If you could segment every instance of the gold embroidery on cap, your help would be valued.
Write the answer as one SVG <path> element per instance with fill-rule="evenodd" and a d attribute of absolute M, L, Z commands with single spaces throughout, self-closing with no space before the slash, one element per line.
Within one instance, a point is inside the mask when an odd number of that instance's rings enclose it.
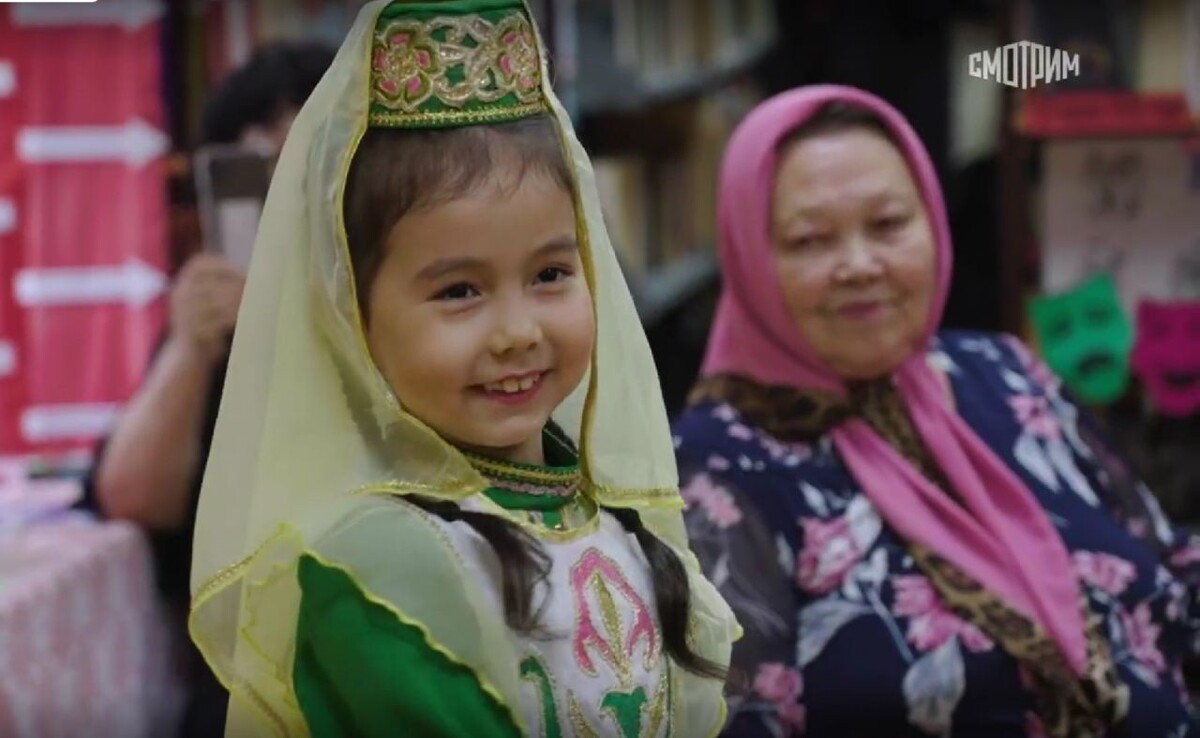
<path fill-rule="evenodd" d="M 434 101 L 459 110 L 469 103 L 494 103 L 511 94 L 520 106 L 538 102 L 541 93 L 540 62 L 532 26 L 524 15 L 514 13 L 494 23 L 478 16 L 441 17 L 430 20 L 397 19 L 376 30 L 372 56 L 373 103 L 389 111 L 405 114 L 433 112 L 421 108 Z"/>

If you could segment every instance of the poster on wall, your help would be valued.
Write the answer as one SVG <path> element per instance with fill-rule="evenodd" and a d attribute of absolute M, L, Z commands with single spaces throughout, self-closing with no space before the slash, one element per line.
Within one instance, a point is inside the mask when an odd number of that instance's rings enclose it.
<path fill-rule="evenodd" d="M 86 3 L 0 3 L 0 456 L 59 458 L 89 454 L 138 385 L 164 325 L 168 226 L 165 112 L 161 91 L 161 0 Z"/>
<path fill-rule="evenodd" d="M 1045 147 L 1041 209 L 1042 242 L 1041 289 L 1048 293 L 1068 290 L 1100 272 L 1110 274 L 1127 314 L 1135 314 L 1139 299 L 1180 300 L 1200 298 L 1200 155 L 1180 138 L 1079 140 L 1048 142 Z"/>

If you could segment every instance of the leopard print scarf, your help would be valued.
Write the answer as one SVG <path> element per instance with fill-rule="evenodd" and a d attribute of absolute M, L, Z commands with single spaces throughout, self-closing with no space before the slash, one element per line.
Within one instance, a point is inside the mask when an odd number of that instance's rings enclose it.
<path fill-rule="evenodd" d="M 1119 681 L 1108 644 L 1100 630 L 1100 620 L 1083 598 L 1080 604 L 1086 621 L 1087 662 L 1084 674 L 1076 676 L 1055 642 L 1035 622 L 1011 607 L 948 561 L 922 546 L 909 544 L 908 551 L 951 611 L 978 628 L 1018 661 L 1021 673 L 1046 734 L 1055 738 L 1102 738 L 1128 714 L 1129 688 Z M 889 379 L 852 384 L 847 399 L 828 393 L 800 390 L 785 386 L 765 386 L 738 375 L 722 374 L 701 378 L 688 397 L 688 403 L 723 402 L 737 409 L 746 421 L 780 440 L 794 442 L 814 442 L 847 418 L 860 417 L 932 482 L 949 494 L 955 494 L 915 429 L 898 391 Z"/>

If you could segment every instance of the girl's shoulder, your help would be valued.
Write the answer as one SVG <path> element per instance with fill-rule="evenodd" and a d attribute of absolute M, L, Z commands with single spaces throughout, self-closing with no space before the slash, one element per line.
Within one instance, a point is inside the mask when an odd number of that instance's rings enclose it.
<path fill-rule="evenodd" d="M 466 526 L 445 521 L 397 494 L 364 493 L 343 504 L 340 513 L 317 535 L 311 537 L 299 555 L 308 560 L 308 572 L 340 572 L 343 581 L 353 582 L 353 591 L 343 588 L 334 593 L 344 597 L 356 597 L 379 605 L 406 623 L 425 629 L 427 638 L 468 664 L 489 664 L 493 653 L 510 647 L 502 610 L 498 609 L 494 594 L 479 585 L 488 579 L 491 563 Z"/>

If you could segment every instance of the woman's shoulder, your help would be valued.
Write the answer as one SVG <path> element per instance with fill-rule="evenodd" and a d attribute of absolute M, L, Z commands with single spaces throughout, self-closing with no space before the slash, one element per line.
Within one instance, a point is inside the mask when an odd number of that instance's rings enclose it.
<path fill-rule="evenodd" d="M 938 331 L 930 348 L 931 360 L 935 361 L 938 354 L 953 358 L 958 362 L 968 364 L 981 364 L 987 366 L 1003 365 L 1014 362 L 1018 363 L 1029 357 L 1029 350 L 1015 335 L 1005 333 L 960 329 Z"/>
<path fill-rule="evenodd" d="M 704 466 L 713 471 L 760 471 L 779 468 L 794 469 L 814 456 L 813 444 L 780 440 L 728 403 L 715 401 L 707 401 L 690 406 L 671 424 L 677 460 L 682 469 L 691 466 Z M 731 466 L 712 461 L 721 459 L 729 460 Z"/>
<path fill-rule="evenodd" d="M 706 401 L 689 405 L 681 414 L 676 417 L 671 426 L 674 444 L 677 451 L 684 454 L 724 445 L 730 426 L 738 420 L 738 413 L 729 404 L 712 401 Z"/>
<path fill-rule="evenodd" d="M 1034 389 L 1051 390 L 1056 383 L 1053 376 L 1026 344 L 1012 334 L 965 330 L 948 330 L 940 332 L 930 346 L 927 357 L 930 364 L 944 373 L 959 390 L 966 388 L 977 390 L 988 388 L 1005 395 L 1015 392 L 1027 392 Z"/>

